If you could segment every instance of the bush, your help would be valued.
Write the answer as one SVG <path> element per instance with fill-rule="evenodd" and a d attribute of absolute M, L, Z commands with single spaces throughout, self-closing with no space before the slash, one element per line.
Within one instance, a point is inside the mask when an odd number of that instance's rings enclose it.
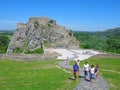
<path fill-rule="evenodd" d="M 10 39 L 6 36 L 1 35 L 0 38 L 0 51 L 1 55 L 2 53 L 6 53 L 6 52 Z"/>
<path fill-rule="evenodd" d="M 17 47 L 15 49 L 15 53 L 22 53 L 23 52 L 23 48 Z"/>
<path fill-rule="evenodd" d="M 24 53 L 26 54 L 33 54 L 31 53 L 43 54 L 44 52 L 45 51 L 41 48 L 31 51 L 29 49 L 28 51 Z"/>

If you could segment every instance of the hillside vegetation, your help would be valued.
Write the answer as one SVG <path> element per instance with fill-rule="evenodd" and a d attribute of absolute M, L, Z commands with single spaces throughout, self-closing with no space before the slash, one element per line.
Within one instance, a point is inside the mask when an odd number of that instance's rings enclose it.
<path fill-rule="evenodd" d="M 80 48 L 88 49 L 92 49 L 104 51 L 109 52 L 116 53 L 120 54 L 120 28 L 116 28 L 114 29 L 110 29 L 103 32 L 82 32 L 78 31 L 80 32 L 75 31 L 74 34 L 74 35 L 80 43 Z M 13 33 L 12 31 L 1 31 L 0 34 L 0 53 L 6 53 L 6 50 L 7 48 Z"/>
<path fill-rule="evenodd" d="M 6 51 L 8 47 L 8 45 L 11 39 L 13 32 L 11 31 L 1 31 L 0 34 L 0 53 L 6 53 Z"/>
<path fill-rule="evenodd" d="M 74 32 L 74 35 L 80 43 L 80 47 L 83 48 L 88 49 L 92 49 L 104 51 L 115 53 L 119 53 L 120 55 L 120 28 L 116 28 L 114 29 L 110 29 L 103 32 Z"/>

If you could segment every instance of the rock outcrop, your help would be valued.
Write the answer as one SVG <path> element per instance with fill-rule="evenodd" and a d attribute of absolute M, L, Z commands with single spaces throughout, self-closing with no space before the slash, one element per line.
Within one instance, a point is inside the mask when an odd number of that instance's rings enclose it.
<path fill-rule="evenodd" d="M 73 48 L 78 48 L 79 46 L 78 41 L 77 43 L 73 35 L 72 30 L 68 30 L 64 27 L 57 24 L 56 21 L 57 20 L 51 20 L 50 18 L 42 17 L 31 17 L 27 23 L 26 24 L 22 23 L 18 23 L 17 25 L 17 29 L 15 30 L 12 38 L 9 44 L 7 51 L 7 53 L 12 53 L 17 51 L 15 50 L 19 50 L 21 52 L 26 52 L 28 50 L 34 50 L 38 48 L 56 47 L 60 47 Z"/>

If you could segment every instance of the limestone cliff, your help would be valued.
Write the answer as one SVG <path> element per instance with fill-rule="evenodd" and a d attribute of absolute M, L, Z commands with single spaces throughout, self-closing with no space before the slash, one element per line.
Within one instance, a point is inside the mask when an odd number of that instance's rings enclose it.
<path fill-rule="evenodd" d="M 71 30 L 68 30 L 64 27 L 57 24 L 55 20 L 51 20 L 50 18 L 42 17 L 31 17 L 27 23 L 26 24 L 22 23 L 18 23 L 17 26 L 16 30 L 15 30 L 12 38 L 9 44 L 7 51 L 7 53 L 12 53 L 16 51 L 16 50 L 20 50 L 22 52 L 26 52 L 28 50 L 34 50 L 38 48 L 56 47 L 60 47 L 73 48 L 78 48 L 79 46 L 79 45 L 76 41 Z"/>

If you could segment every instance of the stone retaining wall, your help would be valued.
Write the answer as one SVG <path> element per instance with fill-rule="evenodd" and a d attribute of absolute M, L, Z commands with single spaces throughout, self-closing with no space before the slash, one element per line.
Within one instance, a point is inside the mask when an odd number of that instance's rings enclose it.
<path fill-rule="evenodd" d="M 36 54 L 0 54 L 0 59 L 7 60 L 5 59 L 9 60 L 13 60 L 22 61 L 27 61 L 40 60 L 46 60 L 55 59 L 57 56 L 57 54 L 52 54 L 50 55 L 46 54 L 42 55 Z"/>

